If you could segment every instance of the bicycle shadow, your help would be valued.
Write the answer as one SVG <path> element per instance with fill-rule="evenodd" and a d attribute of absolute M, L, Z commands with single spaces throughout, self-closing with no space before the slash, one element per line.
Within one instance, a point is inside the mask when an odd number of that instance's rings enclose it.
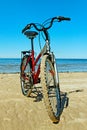
<path fill-rule="evenodd" d="M 61 97 L 61 109 L 63 107 L 64 109 L 64 106 L 67 107 L 69 102 L 69 99 L 66 92 L 62 92 L 60 93 Z"/>
<path fill-rule="evenodd" d="M 61 105 L 59 112 L 60 112 L 59 116 L 59 120 L 60 122 L 60 118 L 62 114 L 63 110 L 69 106 L 69 94 L 81 92 L 85 91 L 82 89 L 78 89 L 76 90 L 72 90 L 68 92 L 64 92 L 60 91 L 61 102 L 60 107 Z M 37 91 L 37 89 L 33 90 L 33 96 L 30 97 L 33 98 L 34 98 L 34 102 L 38 102 L 42 101 L 43 97 L 43 93 L 42 92 L 41 87 L 38 87 L 38 89 L 41 89 Z M 59 123 L 58 121 L 57 123 L 53 123 L 55 124 Z"/>
<path fill-rule="evenodd" d="M 61 102 L 59 112 L 59 121 L 57 122 L 53 122 L 54 124 L 58 124 L 60 122 L 60 118 L 64 109 L 68 107 L 69 103 L 69 98 L 66 92 L 61 92 L 63 91 L 60 92 Z"/>
<path fill-rule="evenodd" d="M 32 91 L 32 95 L 31 93 L 30 98 L 33 98 L 34 100 L 34 102 L 38 102 L 42 101 L 43 98 L 42 87 L 38 86 L 40 87 L 35 87 Z"/>
<path fill-rule="evenodd" d="M 68 94 L 80 92 L 83 92 L 85 90 L 83 89 L 79 89 L 75 90 L 72 90 L 68 92 Z"/>
<path fill-rule="evenodd" d="M 60 106 L 62 107 L 60 108 L 60 116 L 61 115 L 64 108 L 66 108 L 68 106 L 69 103 L 69 99 L 66 92 L 62 92 L 62 91 L 60 92 L 60 97 L 61 97 L 61 105 Z M 38 88 L 38 90 L 37 89 L 35 89 L 32 91 L 32 95 L 30 97 L 34 99 L 34 102 L 39 102 L 42 101 L 43 98 L 43 93 L 42 93 L 41 87 L 37 87 Z M 39 89 L 40 89 L 40 90 Z"/>
<path fill-rule="evenodd" d="M 34 102 L 38 102 L 42 101 L 43 97 L 43 94 L 41 88 L 43 87 L 38 87 L 34 89 L 33 89 L 32 93 L 30 97 L 34 99 Z M 66 92 L 62 92 L 61 90 L 60 94 L 61 100 L 61 110 L 60 110 L 62 114 L 63 109 L 67 107 L 69 102 L 69 98 L 67 97 L 67 93 Z"/>
<path fill-rule="evenodd" d="M 69 105 L 69 99 L 68 95 L 74 93 L 83 92 L 85 90 L 81 89 L 76 89 L 78 90 L 74 90 L 67 92 L 60 92 L 61 98 L 61 102 L 60 115 L 60 117 L 63 111 L 65 107 L 66 109 Z"/>
<path fill-rule="evenodd" d="M 76 89 L 78 90 L 74 90 L 67 92 L 60 92 L 61 98 L 61 108 L 63 109 L 65 105 L 66 108 L 69 104 L 69 99 L 68 95 L 72 93 L 84 92 L 83 91 L 85 90 L 81 89 Z"/>

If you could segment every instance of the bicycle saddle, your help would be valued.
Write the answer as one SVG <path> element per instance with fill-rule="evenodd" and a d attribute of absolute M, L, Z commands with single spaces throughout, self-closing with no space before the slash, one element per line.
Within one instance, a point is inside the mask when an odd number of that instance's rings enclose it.
<path fill-rule="evenodd" d="M 38 33 L 34 31 L 26 31 L 24 34 L 30 39 L 34 38 L 34 36 L 35 38 L 37 34 L 38 36 Z"/>

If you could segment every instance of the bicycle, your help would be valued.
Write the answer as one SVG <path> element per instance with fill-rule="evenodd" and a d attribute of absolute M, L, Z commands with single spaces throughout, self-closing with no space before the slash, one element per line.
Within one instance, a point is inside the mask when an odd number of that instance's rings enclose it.
<path fill-rule="evenodd" d="M 61 100 L 60 93 L 59 80 L 56 63 L 55 56 L 53 52 L 51 52 L 50 45 L 50 40 L 48 32 L 48 28 L 49 30 L 52 26 L 54 21 L 55 22 L 60 22 L 64 20 L 70 20 L 70 18 L 65 18 L 67 17 L 58 16 L 60 17 L 54 17 L 45 21 L 43 24 L 39 24 L 31 23 L 25 26 L 25 27 L 22 31 L 31 41 L 31 50 L 27 51 L 22 51 L 21 54 L 21 62 L 20 71 L 21 87 L 23 95 L 29 97 L 31 94 L 35 84 L 40 83 L 41 83 L 43 93 L 43 97 L 47 110 L 49 116 L 52 121 L 56 123 L 57 122 L 59 121 L 60 116 Z M 34 38 L 41 32 L 43 32 L 45 36 L 45 44 L 41 51 L 35 59 L 34 42 Z M 40 61 L 38 66 L 37 69 L 37 71 L 35 68 L 38 62 L 39 61 Z M 34 30 L 34 31 L 31 30 L 32 26 Z M 49 24 L 48 26 L 46 25 Z M 35 31 L 37 30 L 38 32 Z"/>

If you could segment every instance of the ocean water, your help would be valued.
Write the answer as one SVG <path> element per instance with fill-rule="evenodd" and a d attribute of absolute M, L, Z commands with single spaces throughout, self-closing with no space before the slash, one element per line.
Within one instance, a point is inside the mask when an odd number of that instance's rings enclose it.
<path fill-rule="evenodd" d="M 0 73 L 15 73 L 20 72 L 20 67 L 21 59 L 17 58 L 0 58 Z"/>
<path fill-rule="evenodd" d="M 87 59 L 56 59 L 57 66 L 58 72 L 87 72 Z M 21 59 L 17 58 L 0 58 L 0 73 L 19 73 L 20 71 L 20 69 Z"/>
<path fill-rule="evenodd" d="M 57 67 L 58 71 L 61 72 L 87 72 L 87 59 L 56 59 Z"/>

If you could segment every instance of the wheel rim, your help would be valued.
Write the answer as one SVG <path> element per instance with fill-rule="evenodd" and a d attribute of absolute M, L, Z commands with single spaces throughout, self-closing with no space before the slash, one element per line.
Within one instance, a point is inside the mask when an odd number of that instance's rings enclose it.
<path fill-rule="evenodd" d="M 23 94 L 27 96 L 30 96 L 31 91 L 32 87 L 32 81 L 31 70 L 29 62 L 26 67 L 27 57 L 24 57 L 23 62 L 22 60 L 21 71 L 21 85 Z"/>
<path fill-rule="evenodd" d="M 57 87 L 56 86 L 55 76 L 55 72 L 51 63 L 49 59 L 47 59 L 46 62 L 45 66 L 46 64 L 46 72 L 45 70 L 46 76 L 47 88 L 49 101 L 50 101 L 53 111 L 56 117 L 59 115 L 59 92 Z"/>

